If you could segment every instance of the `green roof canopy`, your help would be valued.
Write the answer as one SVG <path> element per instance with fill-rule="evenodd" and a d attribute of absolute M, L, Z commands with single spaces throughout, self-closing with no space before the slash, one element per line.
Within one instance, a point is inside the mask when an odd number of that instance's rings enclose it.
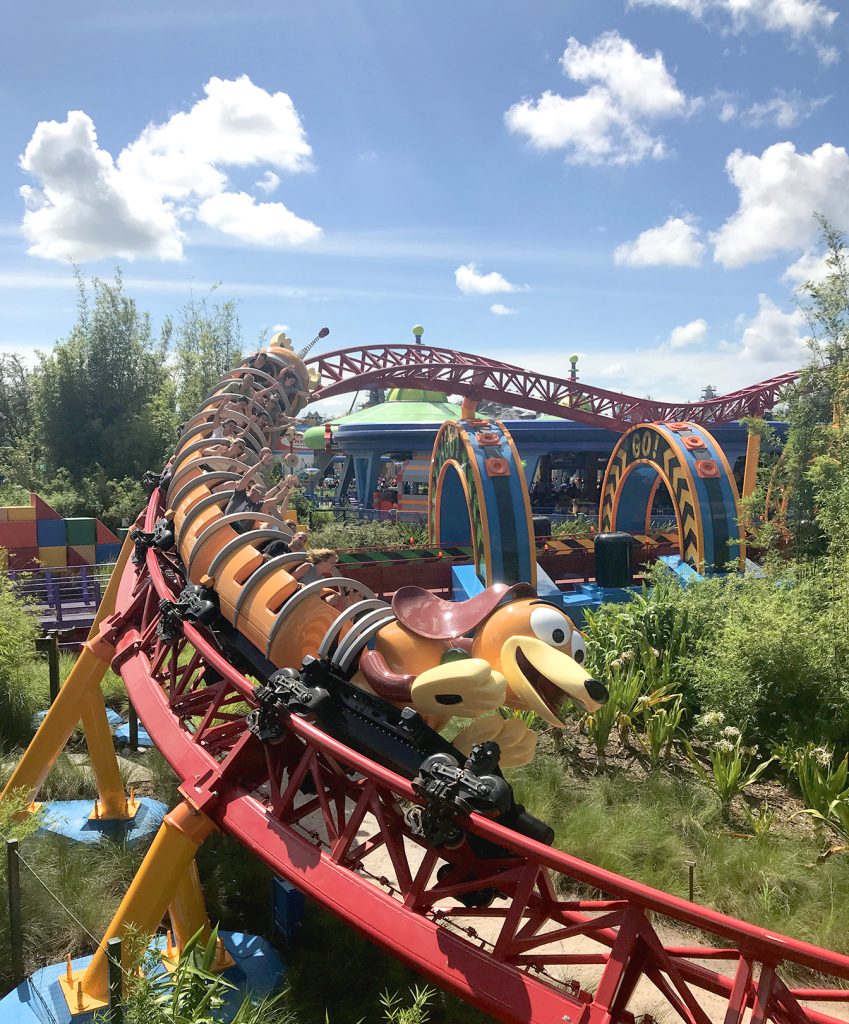
<path fill-rule="evenodd" d="M 377 425 L 422 424 L 438 425 L 448 420 L 459 419 L 461 411 L 460 405 L 448 401 L 444 393 L 409 389 L 393 389 L 387 401 L 337 418 L 330 421 L 333 432 L 338 426 Z M 315 451 L 324 448 L 324 424 L 309 428 L 304 434 L 304 443 Z"/>

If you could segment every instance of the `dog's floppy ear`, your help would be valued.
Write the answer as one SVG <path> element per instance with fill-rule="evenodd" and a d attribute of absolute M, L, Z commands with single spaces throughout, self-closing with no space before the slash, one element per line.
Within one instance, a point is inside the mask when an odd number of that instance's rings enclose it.
<path fill-rule="evenodd" d="M 392 610 L 400 623 L 412 632 L 427 639 L 447 640 L 460 638 L 477 628 L 505 599 L 537 597 L 535 589 L 528 584 L 521 583 L 516 585 L 495 584 L 479 594 L 465 601 L 453 602 L 439 598 L 423 588 L 412 586 L 401 587 L 395 594 L 391 602 Z"/>

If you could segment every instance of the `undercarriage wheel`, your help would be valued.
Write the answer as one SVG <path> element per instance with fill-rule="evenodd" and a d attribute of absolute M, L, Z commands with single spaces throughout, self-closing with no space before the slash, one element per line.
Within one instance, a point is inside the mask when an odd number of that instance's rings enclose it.
<path fill-rule="evenodd" d="M 459 894 L 454 897 L 467 908 L 488 908 L 498 895 L 498 891 L 492 888 L 485 888 Z M 469 874 L 464 877 L 452 878 L 451 876 L 457 869 L 451 864 L 446 863 L 437 870 L 437 881 L 459 884 L 472 879 Z"/>

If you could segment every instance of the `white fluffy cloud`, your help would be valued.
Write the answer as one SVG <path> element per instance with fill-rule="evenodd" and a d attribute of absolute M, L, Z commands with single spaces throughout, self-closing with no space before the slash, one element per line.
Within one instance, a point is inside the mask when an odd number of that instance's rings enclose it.
<path fill-rule="evenodd" d="M 701 344 L 706 338 L 708 325 L 702 317 L 686 324 L 675 327 L 672 331 L 667 343 L 671 349 L 684 348 Z"/>
<path fill-rule="evenodd" d="M 628 375 L 626 369 L 623 363 L 617 362 L 618 363 L 609 364 L 598 371 L 598 376 L 606 378 L 624 378 Z"/>
<path fill-rule="evenodd" d="M 820 282 L 833 271 L 826 262 L 826 257 L 824 253 L 811 250 L 806 250 L 801 256 L 788 267 L 782 276 L 782 281 L 787 284 L 796 287 L 807 282 L 815 283 Z"/>
<path fill-rule="evenodd" d="M 265 246 L 296 245 L 309 241 L 318 236 L 320 230 L 315 224 L 297 217 L 282 203 L 257 202 L 253 197 L 243 192 L 224 192 L 203 200 L 197 211 L 198 219 L 207 225 L 246 242 Z"/>
<path fill-rule="evenodd" d="M 509 307 L 501 303 L 496 303 L 490 306 L 490 312 L 498 316 L 505 316 L 514 315 L 518 312 L 516 309 Z"/>
<path fill-rule="evenodd" d="M 281 182 L 280 176 L 270 170 L 266 170 L 262 178 L 255 183 L 255 187 L 267 195 L 272 193 L 277 190 Z"/>
<path fill-rule="evenodd" d="M 803 313 L 798 308 L 786 314 L 767 296 L 762 293 L 759 297 L 759 309 L 755 316 L 747 321 L 743 317 L 739 322 L 744 327 L 741 339 L 741 357 L 754 359 L 763 362 L 784 362 L 788 359 L 798 358 L 801 365 L 805 354 L 804 334 L 800 333 L 805 323 Z"/>
<path fill-rule="evenodd" d="M 666 154 L 665 142 L 649 130 L 650 123 L 656 120 L 686 115 L 689 105 L 687 99 L 678 88 L 659 51 L 648 57 L 640 53 L 629 40 L 612 31 L 603 34 L 587 47 L 571 37 L 560 62 L 564 72 L 573 82 L 590 84 L 583 95 L 565 97 L 547 90 L 537 99 L 524 99 L 510 107 L 505 114 L 505 122 L 510 131 L 525 136 L 534 147 L 543 150 L 564 149 L 569 161 L 578 164 L 624 164 L 637 162 L 647 157 L 660 158 Z"/>
<path fill-rule="evenodd" d="M 823 34 L 830 31 L 839 14 L 820 0 L 629 0 L 629 7 L 652 6 L 681 10 L 701 20 L 712 13 L 728 15 L 731 30 L 737 32 L 746 29 L 760 29 L 776 32 L 787 32 L 796 40 L 810 38 L 823 61 L 829 63 L 837 58 L 837 51 L 823 42 Z"/>
<path fill-rule="evenodd" d="M 291 98 L 286 93 L 268 93 L 245 76 L 230 81 L 212 77 L 204 87 L 205 97 L 162 124 L 150 124 L 115 159 L 98 145 L 94 122 L 82 111 L 71 111 L 64 122 L 39 122 L 20 162 L 37 183 L 20 189 L 27 207 L 22 226 L 32 254 L 48 258 L 92 260 L 104 257 L 178 259 L 183 255 L 185 227 L 197 219 L 251 244 L 297 244 L 317 235 L 320 228 L 290 212 L 282 203 L 257 203 L 245 193 L 230 190 L 225 168 L 263 165 L 291 173 L 310 169 L 311 148 Z M 269 168 L 258 187 L 267 194 L 279 185 L 279 175 Z M 238 223 L 236 212 L 244 216 L 243 224 Z"/>
<path fill-rule="evenodd" d="M 813 213 L 820 212 L 840 229 L 849 228 L 849 155 L 844 148 L 825 144 L 808 154 L 798 153 L 791 142 L 782 142 L 765 149 L 760 157 L 736 150 L 726 159 L 726 173 L 739 192 L 739 208 L 711 237 L 716 261 L 727 267 L 739 267 L 754 261 L 765 259 L 781 251 L 792 251 L 811 247 L 819 231 Z"/>
<path fill-rule="evenodd" d="M 792 128 L 809 117 L 819 108 L 829 101 L 830 97 L 805 98 L 798 90 L 785 91 L 779 90 L 769 99 L 744 106 L 733 100 L 724 99 L 719 114 L 719 120 L 725 123 L 738 118 L 747 127 L 760 127 L 764 125 L 773 125 L 779 128 Z"/>
<path fill-rule="evenodd" d="M 684 266 L 695 267 L 700 265 L 706 247 L 698 238 L 698 229 L 687 219 L 679 217 L 670 217 L 664 224 L 644 231 L 634 241 L 621 244 L 614 250 L 614 261 L 618 264 L 632 266 Z"/>
<path fill-rule="evenodd" d="M 486 295 L 500 293 L 508 293 L 517 290 L 500 273 L 493 271 L 486 274 L 479 273 L 474 263 L 459 266 L 455 271 L 455 282 L 460 291 L 465 294 Z"/>
<path fill-rule="evenodd" d="M 163 260 L 181 257 L 183 236 L 173 209 L 150 189 L 132 187 L 116 167 L 110 154 L 98 147 L 94 123 L 82 111 L 72 111 L 64 123 L 40 122 L 21 158 L 21 166 L 40 182 L 38 186 L 23 186 L 21 192 L 26 208 L 22 225 L 23 233 L 30 243 L 30 254 L 63 261 L 70 256 L 80 260 L 96 259 L 109 254 L 128 260 L 140 255 Z"/>

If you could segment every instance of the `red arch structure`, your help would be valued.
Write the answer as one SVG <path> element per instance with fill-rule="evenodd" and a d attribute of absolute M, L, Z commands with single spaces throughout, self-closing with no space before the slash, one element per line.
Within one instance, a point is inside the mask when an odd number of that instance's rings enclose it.
<path fill-rule="evenodd" d="M 319 381 L 312 400 L 379 387 L 399 387 L 435 389 L 472 398 L 509 404 L 624 433 L 633 423 L 663 421 L 688 421 L 707 426 L 736 420 L 746 416 L 761 416 L 775 405 L 784 390 L 798 378 L 799 371 L 786 373 L 723 396 L 696 403 L 667 403 L 638 398 L 558 377 L 542 374 L 481 356 L 428 345 L 375 345 L 337 351 L 313 357 L 306 364 Z"/>

